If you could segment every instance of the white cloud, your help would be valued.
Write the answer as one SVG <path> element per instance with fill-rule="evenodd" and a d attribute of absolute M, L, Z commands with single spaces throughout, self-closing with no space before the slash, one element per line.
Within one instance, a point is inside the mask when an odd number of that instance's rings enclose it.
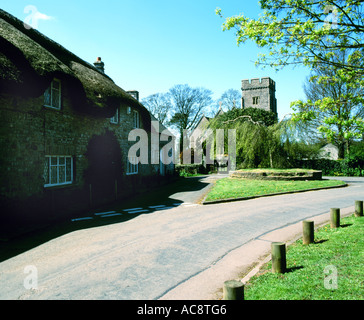
<path fill-rule="evenodd" d="M 46 14 L 41 13 L 38 11 L 37 11 L 34 18 L 40 20 L 53 20 L 54 18 L 54 17 L 46 15 Z"/>
<path fill-rule="evenodd" d="M 39 12 L 37 8 L 33 5 L 29 5 L 24 8 L 24 13 L 28 14 L 26 18 L 25 16 L 24 23 L 24 27 L 27 29 L 32 29 L 30 28 L 37 29 L 38 27 L 38 20 L 52 20 L 55 18 L 54 17 L 46 15 L 46 14 Z"/>

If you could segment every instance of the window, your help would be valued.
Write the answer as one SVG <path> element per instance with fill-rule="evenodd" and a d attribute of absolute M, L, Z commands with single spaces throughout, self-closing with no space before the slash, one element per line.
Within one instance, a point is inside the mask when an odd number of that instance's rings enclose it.
<path fill-rule="evenodd" d="M 48 87 L 44 94 L 44 106 L 52 108 L 59 110 L 61 109 L 61 81 L 57 79 L 54 79 L 51 83 L 50 87 Z"/>
<path fill-rule="evenodd" d="M 129 159 L 128 157 L 127 170 L 127 175 L 138 174 L 138 163 L 134 164 L 137 160 L 137 157 L 132 157 Z"/>
<path fill-rule="evenodd" d="M 259 97 L 253 97 L 253 105 L 258 105 L 259 103 Z"/>
<path fill-rule="evenodd" d="M 133 112 L 133 127 L 135 128 L 139 128 L 139 112 L 135 110 Z"/>
<path fill-rule="evenodd" d="M 44 171 L 45 187 L 72 184 L 73 180 L 73 160 L 72 156 L 46 156 L 45 159 Z"/>
<path fill-rule="evenodd" d="M 114 124 L 118 124 L 119 120 L 119 110 L 117 109 L 115 114 L 111 119 L 110 117 L 110 122 Z"/>

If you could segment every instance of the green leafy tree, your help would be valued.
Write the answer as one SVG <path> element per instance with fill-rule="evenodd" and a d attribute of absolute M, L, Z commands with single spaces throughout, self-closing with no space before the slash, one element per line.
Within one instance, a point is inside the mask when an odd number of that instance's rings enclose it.
<path fill-rule="evenodd" d="M 327 88 L 339 84 L 345 84 L 346 88 L 353 89 L 342 93 L 335 97 L 328 95 L 314 101 L 294 101 L 291 106 L 295 112 L 293 120 L 306 122 L 314 120 L 323 115 L 318 129 L 330 141 L 338 140 L 347 141 L 361 137 L 364 132 L 364 125 L 363 116 L 359 113 L 342 112 L 342 106 L 361 106 L 364 102 L 364 98 L 359 89 L 364 87 L 364 45 L 363 41 L 364 29 L 363 1 L 353 0 L 261 0 L 260 5 L 263 12 L 258 19 L 252 19 L 243 15 L 243 14 L 225 19 L 223 30 L 235 29 L 238 45 L 250 40 L 254 41 L 260 48 L 266 48 L 265 53 L 260 54 L 256 63 L 263 66 L 268 66 L 279 69 L 289 65 L 296 65 L 301 64 L 313 70 L 319 70 L 330 69 L 333 74 L 317 75 L 311 80 Z M 339 59 L 338 53 L 350 49 L 350 54 L 344 59 Z M 222 17 L 222 10 L 217 8 L 217 13 Z M 342 130 L 337 130 L 339 125 Z"/>
<path fill-rule="evenodd" d="M 228 111 L 214 119 L 210 124 L 210 128 L 215 129 L 226 129 L 225 139 L 228 135 L 226 130 L 231 129 L 236 129 L 236 140 L 237 164 L 245 167 L 274 166 L 273 156 L 274 152 L 278 145 L 275 129 L 274 129 L 277 122 L 276 114 L 260 109 L 255 108 L 239 109 L 235 108 Z M 225 141 L 225 147 L 227 151 L 227 141 Z"/>
<path fill-rule="evenodd" d="M 358 57 L 362 56 L 364 24 L 363 1 L 352 0 L 259 0 L 260 5 L 263 12 L 258 19 L 252 19 L 241 14 L 236 16 L 227 18 L 223 26 L 223 30 L 236 29 L 237 41 L 238 45 L 250 40 L 254 41 L 259 47 L 268 49 L 268 53 L 260 54 L 257 63 L 278 68 L 293 64 L 303 64 L 310 67 L 320 64 L 333 66 L 355 72 L 364 73 L 364 65 L 358 61 Z M 342 63 L 331 60 L 332 52 L 343 49 L 354 49 L 353 58 Z M 216 13 L 222 17 L 222 10 L 217 8 Z"/>
<path fill-rule="evenodd" d="M 337 69 L 333 66 L 328 66 L 324 67 L 318 66 L 313 71 L 310 78 L 306 82 L 304 89 L 308 101 L 304 103 L 300 102 L 295 103 L 294 107 L 298 112 L 295 116 L 296 119 L 302 119 L 316 127 L 321 134 L 330 142 L 337 146 L 339 151 L 339 158 L 344 158 L 345 153 L 349 154 L 350 148 L 354 138 L 360 138 L 362 131 L 362 118 L 364 114 L 364 107 L 360 100 L 353 97 L 360 97 L 364 95 L 364 91 L 363 87 L 347 82 L 345 77 L 339 77 Z M 340 62 L 344 62 L 348 55 L 348 50 L 336 52 L 334 58 Z M 312 118 L 309 120 L 305 117 L 308 115 Z M 336 81 L 331 80 L 336 79 Z"/>
<path fill-rule="evenodd" d="M 261 109 L 257 108 L 248 108 L 244 109 L 238 108 L 234 108 L 218 116 L 214 121 L 216 128 L 220 125 L 221 126 L 225 124 L 231 123 L 235 126 L 239 126 L 240 124 L 249 120 L 254 123 L 259 123 L 268 126 L 275 124 L 277 121 L 277 117 L 275 113 Z"/>
<path fill-rule="evenodd" d="M 267 167 L 274 168 L 282 168 L 295 166 L 297 160 L 307 159 L 311 159 L 316 157 L 319 151 L 319 145 L 314 143 L 309 138 L 306 142 L 303 138 L 301 132 L 305 132 L 306 125 L 294 121 L 290 118 L 285 118 L 278 123 L 276 114 L 265 110 L 254 108 L 248 108 L 246 109 L 233 109 L 217 117 L 211 122 L 209 127 L 213 129 L 236 129 L 237 166 L 245 168 Z M 227 150 L 227 145 L 228 141 L 225 141 L 225 150 Z M 226 131 L 225 137 L 228 135 Z"/>

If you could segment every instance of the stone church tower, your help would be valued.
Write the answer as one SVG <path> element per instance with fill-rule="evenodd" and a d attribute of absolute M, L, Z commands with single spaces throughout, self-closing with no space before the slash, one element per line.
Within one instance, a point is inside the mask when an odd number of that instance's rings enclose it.
<path fill-rule="evenodd" d="M 275 87 L 275 81 L 268 77 L 265 77 L 260 79 L 258 78 L 242 80 L 242 107 L 243 109 L 251 107 L 255 108 L 259 108 L 264 110 L 273 112 L 277 114 L 277 101 L 275 95 L 276 88 Z"/>

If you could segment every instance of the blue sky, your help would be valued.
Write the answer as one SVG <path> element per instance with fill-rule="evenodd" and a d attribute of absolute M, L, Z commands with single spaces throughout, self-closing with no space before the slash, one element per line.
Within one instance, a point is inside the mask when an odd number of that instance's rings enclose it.
<path fill-rule="evenodd" d="M 304 98 L 302 84 L 309 71 L 301 67 L 289 68 L 276 72 L 272 69 L 255 67 L 254 63 L 260 50 L 252 43 L 237 46 L 233 30 L 223 32 L 221 26 L 224 21 L 215 14 L 216 7 L 220 7 L 225 17 L 243 13 L 250 17 L 257 17 L 260 12 L 258 0 L 108 0 L 101 1 L 87 0 L 65 0 L 61 1 L 39 0 L 0 0 L 0 7 L 20 19 L 31 19 L 32 10 L 24 12 L 25 8 L 30 5 L 34 6 L 38 12 L 37 29 L 86 61 L 93 63 L 99 55 L 105 63 L 105 72 L 121 87 L 126 90 L 139 90 L 141 99 L 153 93 L 166 92 L 175 84 L 187 84 L 193 87 L 203 87 L 213 91 L 213 99 L 218 99 L 225 90 L 232 89 L 240 90 L 242 79 L 262 77 L 269 76 L 276 81 L 279 118 L 292 111 L 289 107 L 291 101 Z"/>

